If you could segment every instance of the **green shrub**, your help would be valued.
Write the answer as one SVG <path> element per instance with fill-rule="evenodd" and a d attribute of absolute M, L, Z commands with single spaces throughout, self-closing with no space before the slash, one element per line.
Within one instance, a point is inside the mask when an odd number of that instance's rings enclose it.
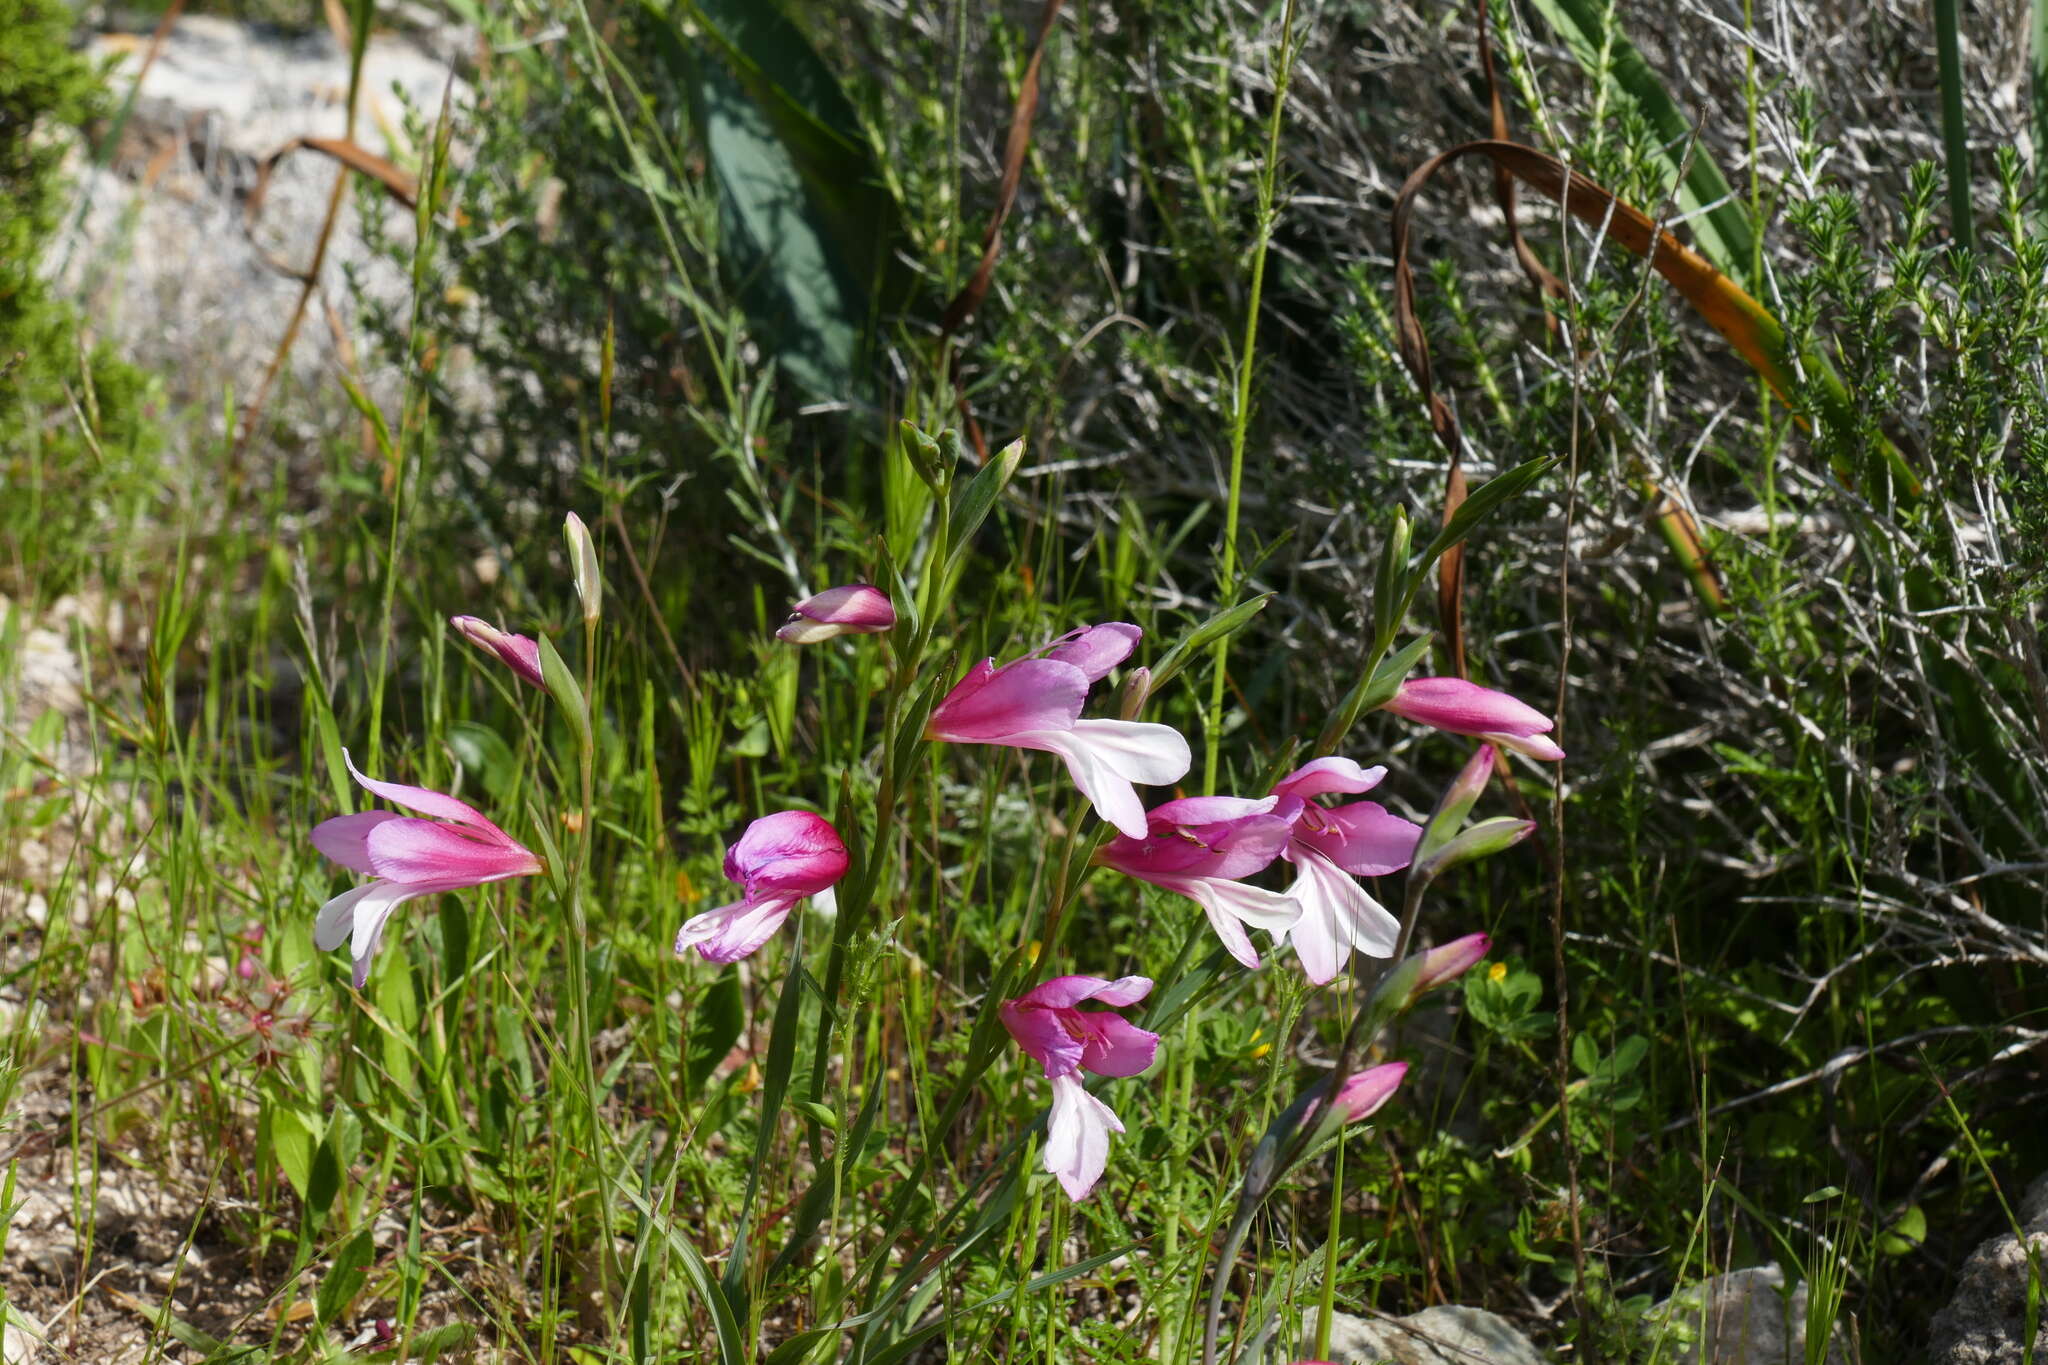
<path fill-rule="evenodd" d="M 69 141 L 64 132 L 106 113 L 107 91 L 101 72 L 67 45 L 73 16 L 65 5 L 47 0 L 0 0 L 0 144 L 0 484 L 27 494 L 6 499 L 3 528 L 17 564 L 26 567 L 41 592 L 61 587 L 32 571 L 49 558 L 39 551 L 53 537 L 88 529 L 111 458 L 143 446 L 145 378 L 85 337 L 78 312 L 53 292 L 42 265 L 62 223 L 67 197 L 62 165 Z"/>

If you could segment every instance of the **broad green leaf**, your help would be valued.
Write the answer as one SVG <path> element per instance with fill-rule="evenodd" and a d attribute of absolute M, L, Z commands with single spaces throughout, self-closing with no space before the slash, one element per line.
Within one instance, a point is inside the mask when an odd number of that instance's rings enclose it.
<path fill-rule="evenodd" d="M 660 52 L 691 92 L 711 176 L 719 189 L 729 254 L 738 266 L 742 302 L 756 328 L 775 346 L 778 363 L 806 388 L 826 397 L 851 397 L 862 386 L 863 356 L 877 320 L 899 310 L 909 291 L 909 273 L 895 257 L 903 237 L 902 218 L 851 103 L 801 31 L 770 0 L 684 0 L 682 7 L 708 41 L 690 49 L 671 23 Z M 668 17 L 667 7 L 647 0 L 650 10 Z"/>
<path fill-rule="evenodd" d="M 374 1243 L 369 1229 L 363 1229 L 347 1240 L 335 1253 L 332 1266 L 320 1279 L 315 1301 L 316 1318 L 323 1325 L 333 1324 L 351 1305 L 367 1276 L 368 1269 L 374 1257 Z"/>
<path fill-rule="evenodd" d="M 743 1030 L 745 1018 L 744 1002 L 736 973 L 722 969 L 697 1005 L 692 1015 L 686 1052 L 685 1077 L 690 1093 L 697 1092 L 729 1052 Z"/>

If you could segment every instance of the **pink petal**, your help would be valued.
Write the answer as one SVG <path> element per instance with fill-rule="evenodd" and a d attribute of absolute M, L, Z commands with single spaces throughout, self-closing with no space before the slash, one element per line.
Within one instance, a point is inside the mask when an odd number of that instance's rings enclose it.
<path fill-rule="evenodd" d="M 1467 935 L 1429 950 L 1423 954 L 1420 976 L 1415 989 L 1420 993 L 1460 976 L 1484 958 L 1490 947 L 1490 936 L 1484 932 Z"/>
<path fill-rule="evenodd" d="M 1023 1051 L 1041 1064 L 1047 1077 L 1056 1079 L 1070 1074 L 1080 1066 L 1085 1052 L 1084 1043 L 1071 1035 L 1063 1023 L 1060 1010 L 1031 1004 L 1029 995 L 1003 1003 L 999 1012 L 1005 1027 Z"/>
<path fill-rule="evenodd" d="M 474 616 L 455 616 L 450 619 L 450 624 L 472 642 L 489 649 L 504 663 L 522 678 L 536 686 L 545 686 L 540 664 L 540 653 L 537 641 L 529 637 L 505 632 Z"/>
<path fill-rule="evenodd" d="M 1111 980 L 1085 975 L 1069 975 L 1048 979 L 1012 1002 L 1038 1009 L 1068 1009 L 1090 1000 L 1113 1006 L 1126 1006 L 1142 1000 L 1152 988 L 1152 979 L 1141 976 L 1129 976 Z"/>
<path fill-rule="evenodd" d="M 1069 1198 L 1077 1202 L 1087 1196 L 1100 1178 L 1106 1166 L 1110 1132 L 1124 1132 L 1124 1127 L 1107 1105 L 1088 1093 L 1076 1075 L 1068 1075 L 1053 1080 L 1053 1100 L 1048 1122 L 1043 1167 L 1056 1177 Z"/>
<path fill-rule="evenodd" d="M 741 901 L 692 917 L 676 934 L 673 950 L 678 957 L 694 946 L 706 962 L 724 965 L 752 955 L 772 937 L 801 899 L 802 895 L 776 895 L 757 901 Z"/>
<path fill-rule="evenodd" d="M 331 818 L 315 826 L 309 833 L 309 840 L 319 852 L 350 870 L 367 874 L 372 873 L 366 842 L 368 833 L 383 822 L 405 818 L 391 812 L 378 810 Z"/>
<path fill-rule="evenodd" d="M 1392 1062 L 1375 1066 L 1350 1075 L 1338 1091 L 1336 1104 L 1347 1122 L 1356 1121 L 1369 1117 L 1386 1103 L 1399 1087 L 1408 1068 L 1406 1063 Z"/>
<path fill-rule="evenodd" d="M 927 727 L 928 738 L 954 742 L 1016 744 L 1019 733 L 1069 729 L 1080 714 L 1090 682 L 1080 669 L 1070 664 L 1047 659 L 1022 659 L 989 673 L 987 661 L 971 670 L 934 710 Z"/>
<path fill-rule="evenodd" d="M 348 752 L 343 749 L 344 763 L 356 781 L 375 795 L 423 815 L 468 826 L 492 840 L 513 844 L 507 835 L 478 811 L 454 797 L 422 788 L 370 779 L 354 768 Z"/>
<path fill-rule="evenodd" d="M 1105 1076 L 1124 1077 L 1136 1075 L 1146 1070 L 1153 1062 L 1160 1040 L 1159 1035 L 1138 1027 L 1116 1014 L 1105 1012 L 1083 1013 L 1085 1030 L 1092 1035 L 1087 1043 L 1082 1064 L 1086 1069 Z"/>
<path fill-rule="evenodd" d="M 1126 835 L 1139 840 L 1147 835 L 1144 807 L 1132 784 L 1136 781 L 1159 786 L 1180 780 L 1192 763 L 1187 741 L 1172 727 L 1152 723 L 1111 720 L 1076 721 L 1067 730 L 1026 732 L 1010 736 L 1009 744 L 1058 753 L 1065 761 L 1074 784 L 1090 799 L 1099 815 Z"/>
<path fill-rule="evenodd" d="M 1307 844 L 1354 875 L 1385 876 L 1408 866 L 1421 836 L 1421 826 L 1389 812 L 1377 803 L 1367 801 L 1310 813 L 1293 829 L 1297 844 Z"/>
<path fill-rule="evenodd" d="M 787 623 L 776 632 L 778 639 L 790 643 L 809 644 L 847 633 L 881 633 L 893 628 L 897 618 L 892 604 L 886 595 L 870 584 L 854 584 L 827 589 L 796 604 Z"/>
<path fill-rule="evenodd" d="M 1128 657 L 1142 636 L 1141 628 L 1125 623 L 1106 623 L 1073 631 L 1038 652 L 1036 657 L 1068 663 L 1080 669 L 1091 684 L 1102 679 L 1116 665 Z"/>
<path fill-rule="evenodd" d="M 1180 798 L 1163 803 L 1148 810 L 1148 824 L 1155 832 L 1170 827 L 1188 827 L 1230 823 L 1253 816 L 1271 813 L 1277 804 L 1277 798 L 1272 796 L 1258 799 L 1220 796 Z"/>
<path fill-rule="evenodd" d="M 1331 756 L 1315 760 L 1285 777 L 1274 788 L 1275 794 L 1296 796 L 1305 800 L 1315 796 L 1336 793 L 1355 794 L 1371 790 L 1385 777 L 1386 769 L 1382 766 L 1365 768 L 1349 758 Z"/>
<path fill-rule="evenodd" d="M 528 850 L 508 840 L 505 844 L 485 842 L 454 828 L 431 821 L 400 817 L 376 825 L 365 840 L 372 871 L 379 877 L 394 882 L 443 882 L 459 885 L 475 885 L 511 877 L 536 874 L 542 870 L 538 859 Z"/>
<path fill-rule="evenodd" d="M 1295 832 L 1293 825 L 1278 816 L 1256 815 L 1233 821 L 1184 828 L 1161 824 L 1158 807 L 1147 818 L 1154 832 L 1141 841 L 1120 835 L 1099 849 L 1095 861 L 1147 881 L 1164 876 L 1238 879 L 1252 875 L 1266 867 L 1286 849 Z"/>
<path fill-rule="evenodd" d="M 1440 730 L 1469 735 L 1498 737 L 1504 744 L 1509 739 L 1525 739 L 1551 730 L 1554 722 L 1532 707 L 1508 695 L 1461 679 L 1444 677 L 1415 679 L 1404 682 L 1385 709 Z"/>
<path fill-rule="evenodd" d="M 1520 736 L 1499 732 L 1487 732 L 1482 737 L 1541 761 L 1562 761 L 1566 756 L 1565 751 L 1545 735 Z M 1547 721 L 1545 728 L 1549 728 Z"/>
<path fill-rule="evenodd" d="M 805 811 L 782 811 L 753 821 L 727 854 L 725 864 L 726 877 L 744 887 L 749 897 L 787 894 L 799 898 L 817 893 L 837 883 L 849 866 L 848 852 L 833 826 L 817 814 Z"/>

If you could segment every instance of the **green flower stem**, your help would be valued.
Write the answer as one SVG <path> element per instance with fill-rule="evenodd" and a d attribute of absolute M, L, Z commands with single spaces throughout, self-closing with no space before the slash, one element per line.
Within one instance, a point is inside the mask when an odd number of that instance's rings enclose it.
<path fill-rule="evenodd" d="M 1225 528 L 1218 577 L 1220 606 L 1226 609 L 1235 602 L 1239 589 L 1237 547 L 1245 454 L 1265 264 L 1274 223 L 1281 136 L 1288 84 L 1299 48 L 1294 32 L 1295 0 L 1288 0 L 1282 15 L 1280 45 L 1273 74 L 1273 101 L 1267 128 L 1267 146 L 1260 172 L 1256 235 L 1252 250 L 1250 284 L 1243 339 L 1237 356 L 1230 433 L 1230 465 Z M 1227 676 L 1228 639 L 1227 635 L 1214 645 L 1211 688 L 1204 728 L 1204 791 L 1216 790 Z"/>

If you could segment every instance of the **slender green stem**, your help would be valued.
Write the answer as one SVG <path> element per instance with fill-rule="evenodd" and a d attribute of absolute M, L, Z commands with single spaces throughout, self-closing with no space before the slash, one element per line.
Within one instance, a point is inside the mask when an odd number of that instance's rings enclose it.
<path fill-rule="evenodd" d="M 1280 154 L 1279 145 L 1289 81 L 1298 50 L 1294 27 L 1296 0 L 1287 0 L 1273 73 L 1272 106 L 1268 122 L 1266 152 L 1259 176 L 1257 221 L 1243 337 L 1236 360 L 1230 435 L 1230 465 L 1225 528 L 1218 574 L 1219 605 L 1227 610 L 1239 594 L 1237 546 L 1245 455 L 1265 265 L 1273 226 Z M 1227 680 L 1228 635 L 1214 645 L 1212 679 L 1204 730 L 1204 791 L 1215 791 Z"/>
<path fill-rule="evenodd" d="M 1972 251 L 1975 245 L 1967 130 L 1964 111 L 1957 0 L 1933 0 L 1942 114 L 1942 121 L 1953 235 L 1958 247 Z"/>

